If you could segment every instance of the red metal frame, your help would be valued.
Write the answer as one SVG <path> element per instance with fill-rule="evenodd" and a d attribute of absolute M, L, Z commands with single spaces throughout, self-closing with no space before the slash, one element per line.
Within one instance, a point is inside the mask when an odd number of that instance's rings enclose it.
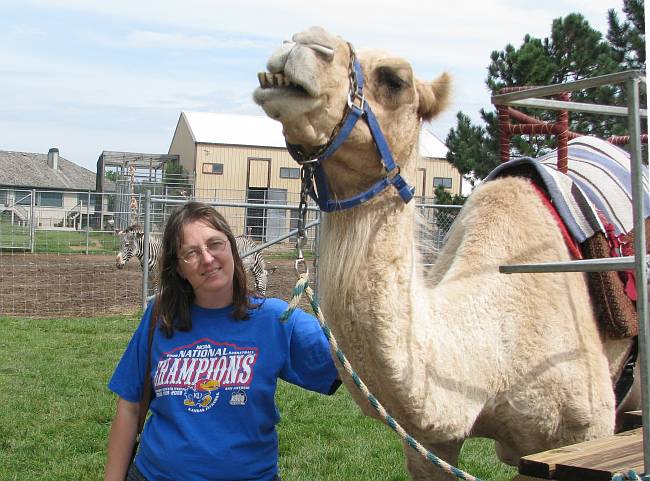
<path fill-rule="evenodd" d="M 564 110 L 559 111 L 556 122 L 545 122 L 525 114 L 511 107 L 504 105 L 498 105 L 497 109 L 500 135 L 499 146 L 501 162 L 507 162 L 510 158 L 510 140 L 513 135 L 558 135 L 558 156 L 557 165 L 560 172 L 566 173 L 568 166 L 568 140 L 585 135 L 568 130 L 568 111 Z M 624 145 L 629 143 L 631 137 L 627 136 L 611 136 L 606 140 L 615 145 Z M 500 90 L 499 94 L 528 90 L 535 87 L 528 86 L 524 87 L 505 87 Z M 567 91 L 556 96 L 557 100 L 564 101 L 570 101 L 570 95 Z M 642 143 L 648 143 L 648 135 L 644 134 L 640 136 Z M 515 124 L 511 123 L 511 118 L 519 123 Z"/>

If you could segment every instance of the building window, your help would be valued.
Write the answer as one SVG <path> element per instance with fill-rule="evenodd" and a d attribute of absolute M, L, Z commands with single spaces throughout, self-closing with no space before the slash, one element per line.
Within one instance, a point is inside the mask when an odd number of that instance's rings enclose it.
<path fill-rule="evenodd" d="M 298 168 L 280 167 L 280 178 L 293 179 L 299 179 L 300 177 L 300 169 Z"/>
<path fill-rule="evenodd" d="M 77 193 L 77 204 L 82 203 L 85 207 L 88 202 L 88 195 L 87 193 L 83 193 L 79 192 L 81 193 Z M 90 199 L 91 206 L 92 205 L 96 205 L 101 196 L 96 194 L 91 194 Z"/>
<path fill-rule="evenodd" d="M 434 188 L 441 186 L 446 189 L 451 189 L 452 187 L 452 178 L 440 177 L 434 177 L 434 183 L 433 181 Z"/>
<path fill-rule="evenodd" d="M 59 192 L 39 192 L 37 198 L 38 202 L 36 203 L 40 206 L 47 207 L 63 207 L 63 194 Z"/>
<path fill-rule="evenodd" d="M 223 173 L 223 164 L 221 163 L 204 163 L 202 168 L 202 172 L 205 174 L 211 174 L 222 175 Z"/>
<path fill-rule="evenodd" d="M 26 191 L 16 190 L 14 196 L 14 202 L 15 204 L 24 205 L 31 205 L 31 191 Z"/>

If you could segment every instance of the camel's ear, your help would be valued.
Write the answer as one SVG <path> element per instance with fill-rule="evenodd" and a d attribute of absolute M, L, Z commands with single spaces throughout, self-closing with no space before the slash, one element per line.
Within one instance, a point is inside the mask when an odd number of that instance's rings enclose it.
<path fill-rule="evenodd" d="M 445 72 L 432 82 L 424 82 L 416 81 L 416 86 L 419 97 L 419 103 L 418 112 L 423 120 L 430 120 L 444 110 L 450 102 L 451 92 L 451 76 Z"/>

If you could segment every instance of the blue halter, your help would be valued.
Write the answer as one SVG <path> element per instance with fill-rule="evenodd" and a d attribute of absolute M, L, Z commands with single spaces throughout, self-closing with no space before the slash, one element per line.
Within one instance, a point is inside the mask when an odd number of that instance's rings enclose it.
<path fill-rule="evenodd" d="M 310 157 L 306 157 L 298 150 L 298 146 L 287 143 L 287 147 L 290 154 L 303 168 L 303 187 L 319 206 L 322 211 L 329 212 L 351 208 L 363 203 L 371 199 L 391 185 L 395 187 L 403 201 L 407 203 L 412 199 L 415 189 L 407 183 L 401 175 L 399 166 L 395 163 L 392 154 L 375 116 L 363 95 L 363 87 L 364 79 L 361 67 L 350 44 L 351 87 L 348 94 L 347 111 L 343 121 L 334 130 L 333 136 L 326 145 Z M 384 176 L 364 192 L 343 200 L 331 200 L 330 195 L 322 162 L 333 154 L 345 141 L 360 118 L 366 120 L 385 172 Z"/>

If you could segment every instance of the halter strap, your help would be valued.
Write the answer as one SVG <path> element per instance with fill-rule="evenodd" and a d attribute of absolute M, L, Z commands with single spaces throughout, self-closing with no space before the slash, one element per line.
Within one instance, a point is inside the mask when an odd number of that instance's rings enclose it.
<path fill-rule="evenodd" d="M 350 44 L 351 64 L 351 84 L 348 96 L 348 102 L 345 116 L 337 131 L 323 150 L 308 159 L 298 150 L 297 146 L 287 143 L 288 151 L 293 158 L 305 168 L 309 169 L 314 180 L 308 188 L 309 194 L 324 212 L 329 212 L 347 209 L 368 201 L 383 191 L 391 185 L 395 187 L 404 203 L 408 203 L 412 199 L 415 189 L 407 183 L 401 175 L 399 166 L 395 163 L 386 139 L 370 106 L 363 95 L 364 79 L 361 67 Z M 335 153 L 347 139 L 360 117 L 364 119 L 368 126 L 386 174 L 368 189 L 352 197 L 342 200 L 332 200 L 327 185 L 327 179 L 322 165 L 323 161 Z"/>

